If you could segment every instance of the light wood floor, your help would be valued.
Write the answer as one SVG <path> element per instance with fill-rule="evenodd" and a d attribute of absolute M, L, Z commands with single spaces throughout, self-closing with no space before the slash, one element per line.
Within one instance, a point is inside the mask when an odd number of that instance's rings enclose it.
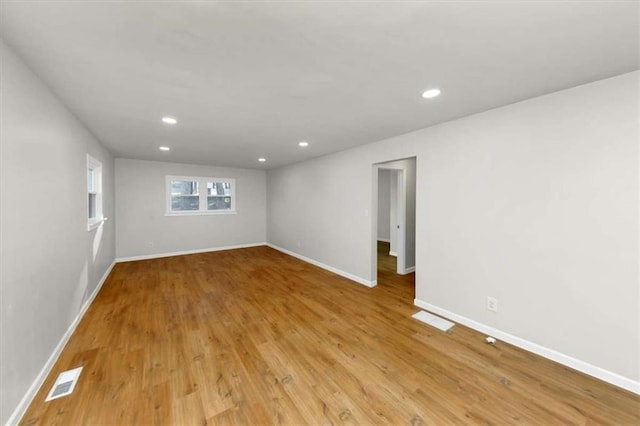
<path fill-rule="evenodd" d="M 400 277 L 396 277 L 397 266 L 396 257 L 389 255 L 390 247 L 390 243 L 379 241 L 377 243 L 378 265 L 377 264 L 378 273 L 381 277 L 383 281 L 391 280 L 394 281 L 400 279 Z M 415 287 L 414 280 L 414 274 L 412 274 L 403 281 L 410 283 L 413 289 Z"/>
<path fill-rule="evenodd" d="M 458 324 L 446 334 L 412 319 L 414 294 L 413 275 L 399 276 L 382 261 L 378 287 L 369 289 L 263 246 L 252 248 L 117 264 L 23 419 L 24 424 L 68 425 L 213 424 L 455 424 L 472 423 L 513 424 L 640 424 L 640 398 L 559 365 L 503 343 L 493 346 L 483 343 L 484 336 Z M 47 403 L 42 402 L 59 371 L 85 366 L 73 395 Z"/>

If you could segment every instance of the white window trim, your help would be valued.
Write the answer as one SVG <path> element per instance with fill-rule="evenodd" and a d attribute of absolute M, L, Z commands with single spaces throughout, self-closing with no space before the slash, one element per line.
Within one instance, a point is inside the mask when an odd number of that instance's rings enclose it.
<path fill-rule="evenodd" d="M 88 218 L 89 211 L 87 206 L 87 215 L 88 221 L 86 230 L 91 231 L 102 225 L 105 220 L 103 213 L 103 209 L 102 179 L 102 163 L 87 153 L 87 171 L 90 169 L 94 170 L 95 174 L 95 186 L 97 187 L 96 196 L 96 217 L 92 218 Z M 86 193 L 89 194 L 88 184 Z M 85 173 L 85 181 L 87 181 Z"/>
<path fill-rule="evenodd" d="M 167 175 L 165 181 L 165 216 L 187 216 L 210 215 L 214 215 L 237 214 L 236 205 L 236 180 L 233 178 L 209 177 L 181 176 Z M 231 183 L 231 208 L 226 210 L 208 210 L 178 211 L 171 210 L 171 180 L 197 181 L 199 190 L 199 207 L 207 207 L 207 182 L 227 182 Z"/>

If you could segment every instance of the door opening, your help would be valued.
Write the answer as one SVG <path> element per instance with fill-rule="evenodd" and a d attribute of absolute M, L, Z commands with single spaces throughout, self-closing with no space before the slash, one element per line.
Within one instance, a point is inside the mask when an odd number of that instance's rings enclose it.
<path fill-rule="evenodd" d="M 382 273 L 386 274 L 405 275 L 415 271 L 415 157 L 404 160 L 375 164 L 374 169 L 375 190 L 374 226 L 373 230 L 374 234 L 372 250 L 374 258 L 373 265 L 376 269 L 376 275 L 379 281 Z"/>
<path fill-rule="evenodd" d="M 389 169 L 378 169 L 378 204 L 377 215 L 378 213 L 377 238 L 378 270 L 383 269 L 389 272 L 397 273 L 398 262 L 397 241 L 398 232 L 397 225 L 397 171 Z"/>

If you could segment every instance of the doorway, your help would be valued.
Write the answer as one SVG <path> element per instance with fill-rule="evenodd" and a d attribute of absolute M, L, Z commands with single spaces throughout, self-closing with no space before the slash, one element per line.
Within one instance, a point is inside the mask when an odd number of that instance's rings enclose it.
<path fill-rule="evenodd" d="M 375 195 L 374 221 L 374 238 L 372 250 L 378 283 L 383 276 L 389 277 L 393 275 L 406 275 L 415 271 L 415 192 L 416 160 L 414 156 L 413 158 L 374 164 Z"/>
<path fill-rule="evenodd" d="M 405 264 L 404 235 L 406 229 L 400 221 L 404 216 L 405 204 L 403 200 L 402 188 L 404 180 L 404 171 L 400 169 L 385 168 L 381 167 L 378 170 L 378 207 L 377 246 L 379 266 L 399 274 L 404 272 Z"/>

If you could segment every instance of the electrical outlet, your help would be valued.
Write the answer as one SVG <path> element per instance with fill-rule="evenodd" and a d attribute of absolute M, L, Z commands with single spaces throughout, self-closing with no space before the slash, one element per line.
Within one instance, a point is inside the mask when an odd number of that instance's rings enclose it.
<path fill-rule="evenodd" d="M 487 297 L 487 309 L 490 311 L 494 312 L 498 312 L 498 301 L 496 298 L 492 297 Z"/>

